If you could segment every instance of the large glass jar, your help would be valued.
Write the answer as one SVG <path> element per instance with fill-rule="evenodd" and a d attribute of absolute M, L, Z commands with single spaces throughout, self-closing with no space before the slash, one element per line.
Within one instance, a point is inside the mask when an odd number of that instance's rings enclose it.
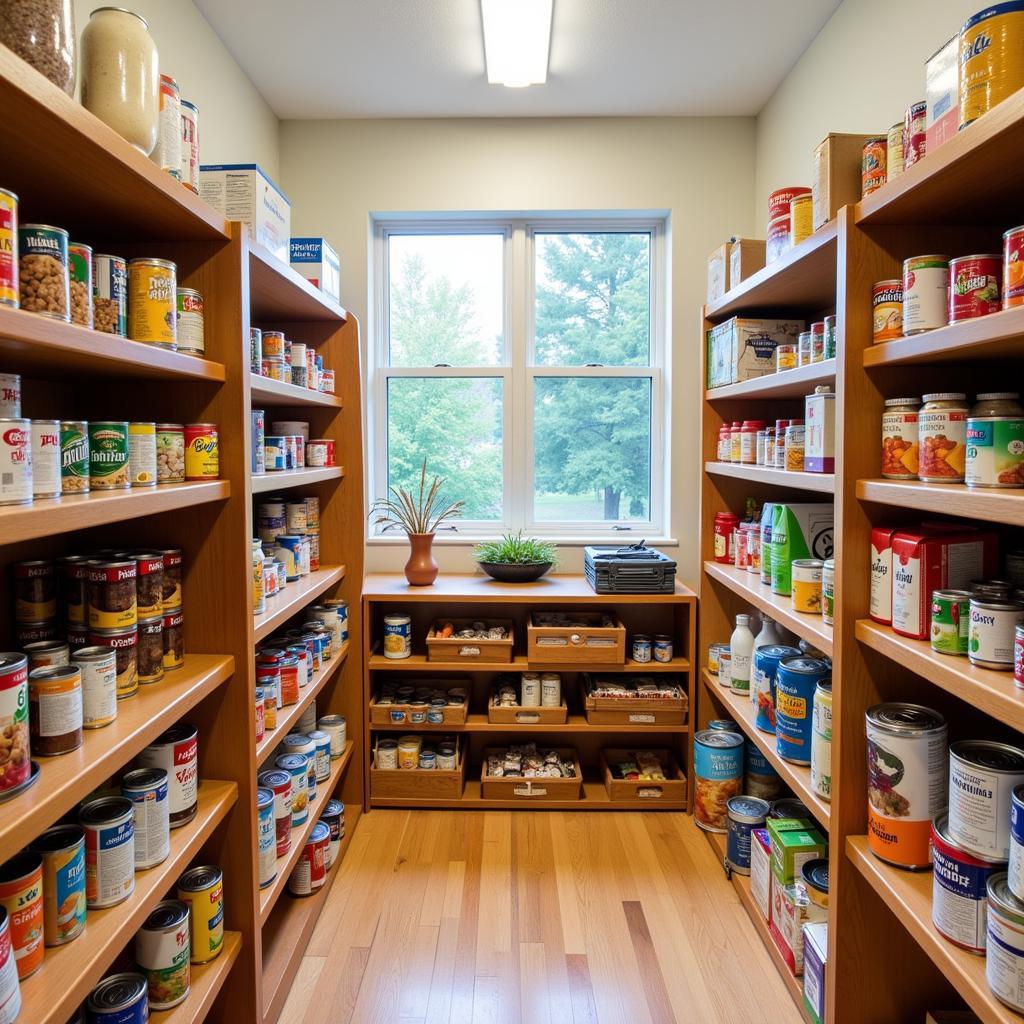
<path fill-rule="evenodd" d="M 156 143 L 159 124 L 159 71 L 157 50 L 144 18 L 119 8 L 105 7 L 94 10 L 82 34 L 82 104 L 148 157 Z"/>
<path fill-rule="evenodd" d="M 39 71 L 68 95 L 74 95 L 76 74 L 76 35 L 74 13 L 72 0 L 0 0 L 0 42 Z"/>

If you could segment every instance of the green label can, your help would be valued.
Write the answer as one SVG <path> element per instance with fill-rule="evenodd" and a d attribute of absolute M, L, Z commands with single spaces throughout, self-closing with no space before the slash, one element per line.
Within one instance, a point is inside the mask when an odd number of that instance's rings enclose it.
<path fill-rule="evenodd" d="M 968 417 L 966 431 L 966 458 L 965 481 L 968 487 L 1020 488 L 1024 485 L 1024 418 L 1019 417 Z"/>
<path fill-rule="evenodd" d="M 88 423 L 81 421 L 62 421 L 60 428 L 61 454 L 61 483 L 62 494 L 87 493 L 90 489 L 90 455 Z"/>
<path fill-rule="evenodd" d="M 50 225 L 24 224 L 19 228 L 18 239 L 20 294 L 20 305 L 22 309 L 64 321 L 70 321 L 70 289 L 68 265 L 68 232 Z"/>
<path fill-rule="evenodd" d="M 123 421 L 90 422 L 89 429 L 90 469 L 90 482 L 92 490 L 113 490 L 130 488 L 128 423 Z"/>
<path fill-rule="evenodd" d="M 70 299 L 71 322 L 91 328 L 94 324 L 93 309 L 92 250 L 90 246 L 78 243 L 69 243 L 68 251 L 69 257 Z"/>
<path fill-rule="evenodd" d="M 937 590 L 932 592 L 931 611 L 931 648 L 939 654 L 967 656 L 970 621 L 970 592 L 957 590 Z"/>

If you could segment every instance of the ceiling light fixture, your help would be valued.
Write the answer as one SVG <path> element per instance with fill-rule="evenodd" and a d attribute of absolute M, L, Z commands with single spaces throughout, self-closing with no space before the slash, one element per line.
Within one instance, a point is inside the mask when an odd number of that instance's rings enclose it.
<path fill-rule="evenodd" d="M 553 0 L 481 0 L 486 68 L 489 83 L 517 88 L 546 83 L 552 20 Z"/>

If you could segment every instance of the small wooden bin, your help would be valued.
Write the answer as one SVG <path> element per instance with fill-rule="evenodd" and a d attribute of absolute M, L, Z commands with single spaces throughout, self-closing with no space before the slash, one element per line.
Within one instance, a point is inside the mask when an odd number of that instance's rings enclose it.
<path fill-rule="evenodd" d="M 521 801 L 525 804 L 553 801 L 578 800 L 582 799 L 583 783 L 582 770 L 576 749 L 557 748 L 560 758 L 573 760 L 576 772 L 575 778 L 550 778 L 492 777 L 487 775 L 487 763 L 488 755 L 502 752 L 503 748 L 484 748 L 481 774 L 482 798 L 515 801 Z"/>
<path fill-rule="evenodd" d="M 568 717 L 568 710 L 564 699 L 559 707 L 540 707 L 504 706 L 496 705 L 489 700 L 488 707 L 488 722 L 494 724 L 521 726 L 552 725 L 566 724 Z"/>
<path fill-rule="evenodd" d="M 657 755 L 666 778 L 662 780 L 639 780 L 633 781 L 614 778 L 609 764 L 632 759 L 636 752 L 618 747 L 600 750 L 600 768 L 609 799 L 613 802 L 649 801 L 653 805 L 660 803 L 685 803 L 687 798 L 687 779 L 675 761 L 670 751 L 664 749 L 646 750 L 640 751 Z"/>
<path fill-rule="evenodd" d="M 679 698 L 610 697 L 593 695 L 591 678 L 585 675 L 581 684 L 584 715 L 589 724 L 602 726 L 613 725 L 636 725 L 683 726 L 688 722 L 688 698 L 683 690 Z M 657 682 L 666 682 L 665 677 L 659 677 Z M 629 677 L 630 682 L 636 677 Z"/>
<path fill-rule="evenodd" d="M 625 663 L 626 631 L 620 620 L 612 614 L 589 610 L 558 613 L 532 612 L 527 629 L 528 659 L 531 663 L 548 664 L 567 664 L 616 665 Z M 579 625 L 562 625 L 552 621 L 552 615 L 566 616 Z M 611 618 L 615 625 L 604 625 L 606 616 Z"/>
<path fill-rule="evenodd" d="M 465 752 L 461 741 L 457 739 L 457 768 L 453 770 L 393 769 L 376 769 L 376 742 L 373 751 L 373 759 L 369 770 L 371 799 L 412 800 L 458 800 L 462 797 L 465 775 Z"/>
<path fill-rule="evenodd" d="M 427 721 L 420 723 L 413 723 L 410 719 L 412 705 L 399 703 L 380 704 L 375 695 L 369 705 L 371 726 L 388 726 L 398 729 L 409 729 L 417 732 L 426 730 L 443 732 L 457 726 L 465 725 L 467 717 L 468 701 L 457 704 L 445 704 L 443 723 L 434 723 Z M 402 714 L 401 720 L 392 717 L 393 712 Z"/>
<path fill-rule="evenodd" d="M 493 620 L 455 619 L 436 620 L 428 632 L 426 639 L 428 655 L 428 661 L 462 662 L 469 663 L 507 664 L 513 661 L 514 629 L 512 620 Z M 508 634 L 505 640 L 468 640 L 455 637 L 445 638 L 438 636 L 438 630 L 447 622 L 452 623 L 456 630 L 472 625 L 474 621 L 484 621 L 487 626 L 504 626 Z"/>

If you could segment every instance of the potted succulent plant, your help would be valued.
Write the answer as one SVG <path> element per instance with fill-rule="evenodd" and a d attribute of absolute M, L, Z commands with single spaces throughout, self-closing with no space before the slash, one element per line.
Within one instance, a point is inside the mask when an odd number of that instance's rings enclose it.
<path fill-rule="evenodd" d="M 389 497 L 375 501 L 370 515 L 376 515 L 375 524 L 384 526 L 385 530 L 395 527 L 404 530 L 410 540 L 411 553 L 405 568 L 406 580 L 413 586 L 430 586 L 435 580 L 439 571 L 431 549 L 436 530 L 445 521 L 460 515 L 464 506 L 463 500 L 446 505 L 440 492 L 444 482 L 442 478 L 434 477 L 428 487 L 426 480 L 426 459 L 421 465 L 421 477 L 418 493 L 395 486 L 389 487 Z"/>
<path fill-rule="evenodd" d="M 518 533 L 505 535 L 499 540 L 478 544 L 474 550 L 474 556 L 481 568 L 494 579 L 504 582 L 533 582 L 540 578 L 558 562 L 555 544 L 524 536 L 521 529 Z"/>

